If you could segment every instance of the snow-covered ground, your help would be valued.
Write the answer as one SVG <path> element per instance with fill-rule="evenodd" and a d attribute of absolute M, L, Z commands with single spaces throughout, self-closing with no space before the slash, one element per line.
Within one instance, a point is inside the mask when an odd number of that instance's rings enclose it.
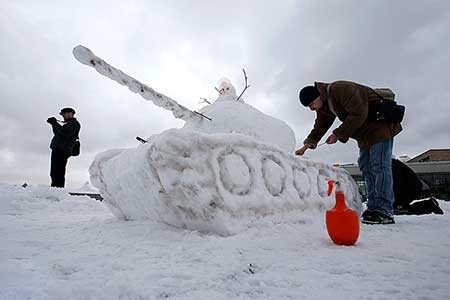
<path fill-rule="evenodd" d="M 450 299 L 450 203 L 439 202 L 446 214 L 442 216 L 400 216 L 396 218 L 397 224 L 388 226 L 362 226 L 359 243 L 354 247 L 335 246 L 328 238 L 322 214 L 313 211 L 307 216 L 294 213 L 267 217 L 254 222 L 247 230 L 228 237 L 202 234 L 148 221 L 120 221 L 103 204 L 86 197 L 70 197 L 62 190 L 39 187 L 24 188 L 0 184 L 0 299 L 278 299 Z"/>

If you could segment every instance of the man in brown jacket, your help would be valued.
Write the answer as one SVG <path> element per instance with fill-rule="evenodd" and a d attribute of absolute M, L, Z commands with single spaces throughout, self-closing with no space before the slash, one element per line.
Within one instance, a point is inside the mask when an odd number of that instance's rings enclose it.
<path fill-rule="evenodd" d="M 354 82 L 346 81 L 337 81 L 332 83 L 326 83 L 316 82 L 314 86 L 306 86 L 300 92 L 300 102 L 305 106 L 316 112 L 316 119 L 312 130 L 304 142 L 304 146 L 296 151 L 296 155 L 303 155 L 307 149 L 315 149 L 318 143 L 332 125 L 337 117 L 343 123 L 326 138 L 326 144 L 333 144 L 338 141 L 346 144 L 350 137 L 356 140 L 360 149 L 360 154 L 358 162 L 367 186 L 368 194 L 367 210 L 362 214 L 362 222 L 369 224 L 391 224 L 395 223 L 393 216 L 393 207 L 394 197 L 392 185 L 392 175 L 391 162 L 393 139 L 402 129 L 400 123 L 392 123 L 385 120 L 378 120 L 374 117 L 376 104 L 380 101 L 380 97 L 370 88 Z"/>

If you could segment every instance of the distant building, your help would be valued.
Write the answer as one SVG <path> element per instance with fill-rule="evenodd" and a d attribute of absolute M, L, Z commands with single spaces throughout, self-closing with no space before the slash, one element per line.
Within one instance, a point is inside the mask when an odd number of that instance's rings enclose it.
<path fill-rule="evenodd" d="M 412 163 L 413 162 L 418 162 L 439 161 L 450 161 L 450 149 L 431 149 L 409 160 L 408 162 Z"/>
<path fill-rule="evenodd" d="M 440 199 L 450 201 L 450 149 L 431 149 L 407 161 L 405 164 L 413 170 L 418 176 L 429 188 L 427 193 Z M 357 164 L 347 164 L 339 166 L 348 171 L 355 180 L 363 197 L 366 197 L 367 192 L 364 180 Z"/>

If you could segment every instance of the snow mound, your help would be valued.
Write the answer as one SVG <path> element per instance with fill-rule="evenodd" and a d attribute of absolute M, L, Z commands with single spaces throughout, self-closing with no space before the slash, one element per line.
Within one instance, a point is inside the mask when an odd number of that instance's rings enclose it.
<path fill-rule="evenodd" d="M 77 189 L 73 190 L 71 190 L 71 192 L 76 193 L 98 193 L 98 189 L 94 188 L 89 181 L 86 181 L 82 186 Z"/>
<path fill-rule="evenodd" d="M 346 171 L 321 163 L 304 160 L 294 155 L 289 154 L 270 144 L 265 144 L 243 135 L 235 134 L 204 134 L 183 129 L 172 129 L 164 132 L 137 148 L 125 150 L 112 150 L 99 154 L 90 167 L 91 181 L 100 191 L 106 203 L 117 217 L 125 219 L 151 219 L 179 227 L 226 235 L 235 233 L 246 227 L 254 218 L 283 212 L 296 211 L 300 214 L 305 211 L 324 211 L 335 203 L 333 197 L 327 196 L 327 178 L 334 178 L 342 182 L 349 206 L 361 212 L 361 200 L 355 183 Z"/>
<path fill-rule="evenodd" d="M 0 201 L 0 211 L 12 215 L 20 215 L 26 212 L 45 210 L 51 207 L 64 210 L 67 209 L 72 209 L 77 205 L 85 202 L 90 203 L 93 201 L 89 197 L 81 196 L 74 197 L 69 195 L 67 190 L 60 188 L 55 188 L 42 185 L 22 187 L 3 184 L 0 184 L 0 191 L 7 195 L 6 200 Z"/>

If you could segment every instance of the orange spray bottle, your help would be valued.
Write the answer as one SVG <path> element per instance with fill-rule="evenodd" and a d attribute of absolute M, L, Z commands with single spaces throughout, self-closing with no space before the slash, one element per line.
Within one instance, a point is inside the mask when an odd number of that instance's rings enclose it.
<path fill-rule="evenodd" d="M 330 180 L 328 182 L 328 195 L 330 195 L 334 185 L 335 187 L 335 195 L 336 203 L 334 207 L 326 212 L 326 225 L 328 233 L 333 242 L 339 245 L 345 245 L 349 246 L 355 244 L 359 236 L 359 217 L 356 211 L 351 209 L 346 206 L 344 193 L 340 184 L 338 181 Z"/>

